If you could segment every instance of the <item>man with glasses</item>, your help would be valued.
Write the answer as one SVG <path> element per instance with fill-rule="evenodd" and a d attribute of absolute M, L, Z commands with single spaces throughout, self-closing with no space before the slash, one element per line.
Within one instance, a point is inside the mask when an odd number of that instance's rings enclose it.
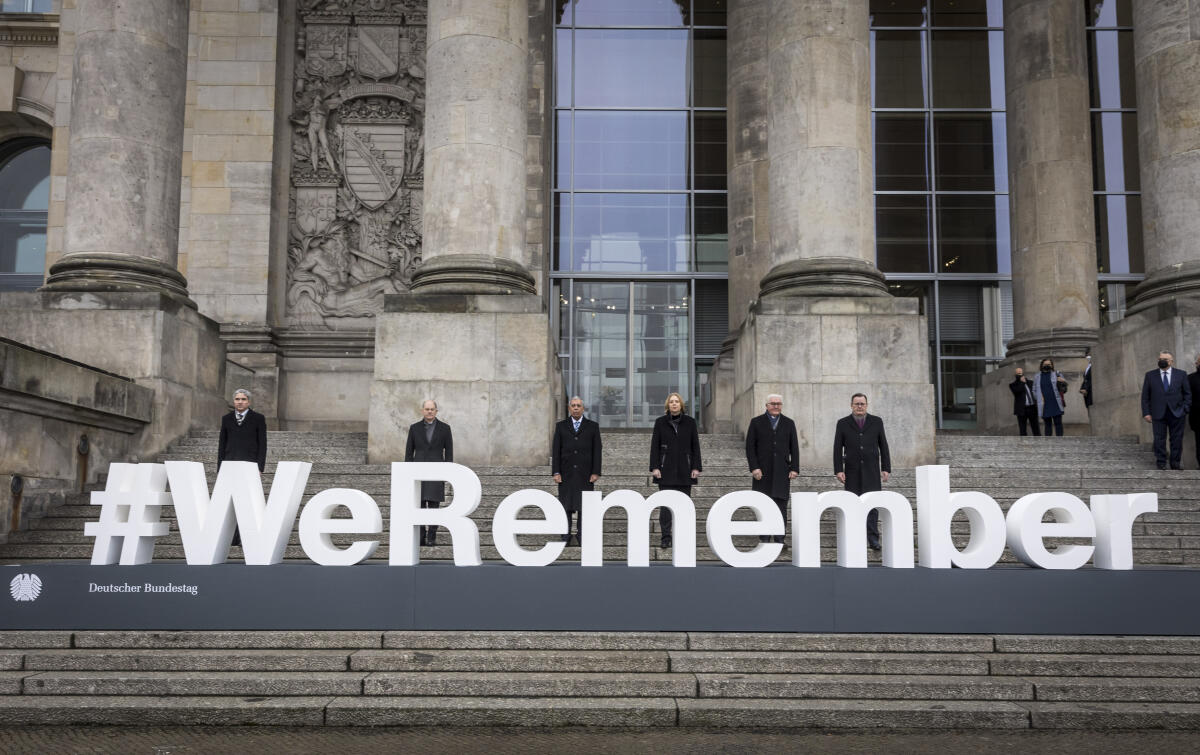
<path fill-rule="evenodd" d="M 852 413 L 838 421 L 835 432 L 833 459 L 836 478 L 844 484 L 844 489 L 858 495 L 882 489 L 882 482 L 888 481 L 891 472 L 890 455 L 882 419 L 867 413 L 868 401 L 864 393 L 855 393 L 852 397 Z M 869 548 L 878 552 L 881 548 L 877 509 L 870 509 L 867 519 L 867 536 Z"/>
<path fill-rule="evenodd" d="M 752 418 L 746 433 L 746 454 L 750 473 L 753 478 L 752 489 L 765 494 L 772 498 L 781 512 L 786 528 L 790 486 L 790 481 L 798 476 L 798 438 L 795 422 L 782 414 L 783 398 L 778 393 L 767 396 L 765 413 Z M 774 542 L 784 543 L 784 536 L 774 536 Z M 765 542 L 771 539 L 767 536 L 760 536 L 760 541 Z"/>

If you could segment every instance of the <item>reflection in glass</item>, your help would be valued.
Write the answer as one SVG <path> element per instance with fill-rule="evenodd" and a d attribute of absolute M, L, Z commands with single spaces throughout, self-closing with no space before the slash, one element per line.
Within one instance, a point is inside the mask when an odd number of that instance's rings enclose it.
<path fill-rule="evenodd" d="M 48 210 L 49 190 L 50 148 L 43 146 L 37 146 L 23 151 L 4 163 L 0 170 L 0 210 Z"/>
<path fill-rule="evenodd" d="M 571 98 L 572 76 L 572 64 L 573 60 L 570 30 L 558 29 L 555 33 L 555 91 L 556 105 L 560 107 L 570 107 L 572 103 Z"/>
<path fill-rule="evenodd" d="M 870 17 L 869 22 L 871 26 L 892 27 L 920 27 L 926 24 L 928 13 L 928 0 L 870 0 L 869 9 Z"/>
<path fill-rule="evenodd" d="M 876 196 L 877 265 L 881 271 L 888 273 L 930 273 L 931 243 L 929 213 L 929 197 L 925 195 L 894 195 L 882 194 Z"/>
<path fill-rule="evenodd" d="M 1094 31 L 1089 33 L 1089 65 L 1091 97 L 1091 106 L 1099 108 L 1136 108 L 1136 79 L 1134 65 L 1133 31 Z"/>
<path fill-rule="evenodd" d="M 694 0 L 693 4 L 695 16 L 694 24 L 698 26 L 725 26 L 727 22 L 727 10 L 730 0 Z"/>
<path fill-rule="evenodd" d="M 936 189 L 940 191 L 1008 191 L 1005 115 L 997 113 L 936 113 L 934 117 L 934 135 L 936 175 Z"/>
<path fill-rule="evenodd" d="M 555 155 L 555 188 L 566 190 L 571 189 L 571 156 L 573 139 L 571 126 L 572 120 L 571 111 L 561 111 L 556 114 Z"/>
<path fill-rule="evenodd" d="M 1010 256 L 1011 248 L 1009 234 L 1008 197 L 1004 195 L 942 195 L 937 197 L 937 224 L 939 243 L 939 273 L 1011 273 Z"/>
<path fill-rule="evenodd" d="M 689 300 L 687 283 L 635 283 L 633 287 L 633 365 L 630 390 L 633 426 L 649 427 L 663 411 L 663 404 L 669 392 L 678 392 L 686 399 L 688 412 L 694 415 L 689 382 Z"/>
<path fill-rule="evenodd" d="M 1145 273 L 1142 229 L 1141 197 L 1137 195 L 1110 195 L 1095 197 L 1098 269 L 1099 273 Z"/>
<path fill-rule="evenodd" d="M 926 105 L 924 91 L 927 68 L 924 50 L 924 32 L 912 31 L 871 31 L 872 79 L 872 106 L 879 108 L 920 108 Z"/>
<path fill-rule="evenodd" d="M 562 269 L 590 272 L 681 272 L 688 271 L 690 239 L 687 194 L 577 194 L 574 198 L 571 267 Z"/>
<path fill-rule="evenodd" d="M 1086 20 L 1087 25 L 1100 27 L 1133 26 L 1132 11 L 1132 0 L 1087 0 L 1088 10 Z"/>
<path fill-rule="evenodd" d="M 575 31 L 575 103 L 577 107 L 685 107 L 688 103 L 688 78 L 687 74 L 688 34 L 686 30 L 580 30 Z"/>
<path fill-rule="evenodd" d="M 574 189 L 579 190 L 621 189 L 634 190 L 682 190 L 687 188 L 687 159 L 688 126 L 686 112 L 576 111 L 574 134 Z"/>
<path fill-rule="evenodd" d="M 1101 326 L 1112 324 L 1124 318 L 1127 307 L 1127 297 L 1131 294 L 1135 284 L 1099 282 L 1099 300 L 1100 322 Z"/>
<path fill-rule="evenodd" d="M 986 369 L 985 361 L 981 359 L 941 359 L 939 362 L 941 374 L 941 384 L 940 399 L 943 429 L 971 430 L 977 428 L 977 393 Z"/>
<path fill-rule="evenodd" d="M 34 287 L 40 283 L 45 264 L 47 213 L 49 198 L 50 148 L 38 146 L 21 152 L 0 166 L 0 274 L 19 274 L 31 277 L 27 279 L 0 278 L 0 288 L 17 288 Z"/>
<path fill-rule="evenodd" d="M 929 166 L 927 148 L 926 114 L 922 112 L 914 113 L 889 112 L 874 114 L 874 159 L 876 182 L 876 189 L 880 191 L 927 191 L 929 187 Z"/>
<path fill-rule="evenodd" d="M 696 111 L 695 116 L 695 188 L 701 190 L 724 190 L 727 186 L 726 112 Z"/>
<path fill-rule="evenodd" d="M 1123 112 L 1092 113 L 1094 187 L 1096 191 L 1140 191 L 1140 179 L 1138 153 L 1137 117 L 1135 113 Z"/>
<path fill-rule="evenodd" d="M 574 0 L 575 12 L 575 22 L 577 26 L 677 26 L 689 24 L 689 3 L 685 0 L 681 2 L 677 0 Z"/>
<path fill-rule="evenodd" d="M 933 10 L 932 26 L 965 27 L 1003 27 L 1002 0 L 932 0 Z"/>
<path fill-rule="evenodd" d="M 724 272 L 728 270 L 728 217 L 725 193 L 719 194 L 695 194 L 696 260 L 695 269 L 700 272 Z"/>
<path fill-rule="evenodd" d="M 575 392 L 583 399 L 589 416 L 605 427 L 628 427 L 627 404 L 629 328 L 629 283 L 575 281 L 574 286 L 574 339 L 570 369 Z"/>
<path fill-rule="evenodd" d="M 1003 31 L 939 31 L 932 34 L 932 92 L 933 106 L 937 108 L 981 108 L 1004 109 Z"/>
<path fill-rule="evenodd" d="M 724 30 L 695 30 L 693 43 L 694 49 L 693 72 L 695 92 L 693 105 L 697 107 L 725 107 L 726 97 L 726 34 Z"/>
<path fill-rule="evenodd" d="M 571 270 L 571 227 L 572 215 L 571 211 L 572 203 L 571 199 L 572 195 L 568 193 L 556 193 L 554 197 L 554 233 L 553 237 L 554 257 L 554 269 L 559 270 Z"/>

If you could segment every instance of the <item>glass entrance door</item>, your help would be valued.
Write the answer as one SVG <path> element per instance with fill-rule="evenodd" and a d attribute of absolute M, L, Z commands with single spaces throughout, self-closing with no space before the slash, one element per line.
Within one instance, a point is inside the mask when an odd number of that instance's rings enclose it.
<path fill-rule="evenodd" d="M 691 398 L 689 288 L 688 282 L 597 282 L 576 280 L 573 287 L 570 386 L 583 400 L 590 416 L 609 428 L 650 427 L 663 409 L 665 398 L 671 392 L 679 392 L 689 402 Z"/>

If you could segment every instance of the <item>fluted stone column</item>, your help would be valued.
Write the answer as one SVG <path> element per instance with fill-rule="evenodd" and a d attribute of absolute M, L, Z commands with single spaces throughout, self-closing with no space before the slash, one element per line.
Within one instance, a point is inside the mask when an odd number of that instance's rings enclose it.
<path fill-rule="evenodd" d="M 1083 4 L 1074 0 L 1006 0 L 1004 7 L 1007 122 L 1010 183 L 1014 326 L 1015 334 L 1008 348 L 1008 358 L 1035 360 L 1047 355 L 1079 358 L 1097 341 L 1099 325 L 1087 58 Z"/>
<path fill-rule="evenodd" d="M 872 149 L 870 123 L 870 70 L 868 0 L 771 0 L 767 19 L 769 168 L 771 233 L 769 271 L 761 282 L 761 296 L 790 295 L 886 296 L 884 278 L 875 265 Z"/>
<path fill-rule="evenodd" d="M 1195 0 L 1159 0 L 1133 3 L 1134 41 L 1137 90 L 1146 280 L 1136 288 L 1132 312 L 1175 298 L 1200 296 L 1200 108 L 1200 3 Z"/>
<path fill-rule="evenodd" d="M 428 28 L 423 265 L 414 275 L 413 290 L 422 293 L 533 293 L 537 288 L 527 266 L 525 242 L 527 53 L 528 49 L 528 0 L 429 0 Z"/>
<path fill-rule="evenodd" d="M 177 269 L 189 9 L 189 0 L 78 0 L 71 105 L 64 247 L 64 255 L 50 270 L 46 291 L 143 291 L 165 293 L 189 303 L 185 279 Z"/>

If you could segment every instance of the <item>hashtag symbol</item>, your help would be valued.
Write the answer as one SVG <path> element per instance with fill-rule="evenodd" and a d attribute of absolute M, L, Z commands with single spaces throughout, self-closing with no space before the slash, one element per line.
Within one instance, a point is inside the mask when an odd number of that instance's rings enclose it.
<path fill-rule="evenodd" d="M 91 504 L 101 506 L 99 521 L 85 523 L 85 535 L 95 539 L 91 564 L 96 565 L 110 565 L 116 563 L 123 565 L 148 564 L 152 559 L 156 538 L 168 534 L 168 523 L 160 521 L 162 506 L 170 503 L 171 495 L 165 492 L 167 480 L 164 464 L 131 464 L 115 463 L 110 465 L 106 490 L 91 493 Z"/>

